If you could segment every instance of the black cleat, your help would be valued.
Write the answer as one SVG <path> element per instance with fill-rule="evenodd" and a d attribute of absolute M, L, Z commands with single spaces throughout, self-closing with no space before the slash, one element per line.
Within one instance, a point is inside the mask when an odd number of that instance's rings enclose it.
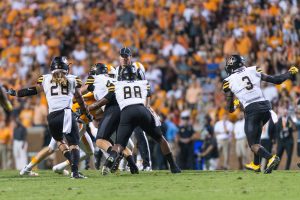
<path fill-rule="evenodd" d="M 135 165 L 129 165 L 130 170 L 131 174 L 139 174 L 139 170 L 137 166 Z"/>
<path fill-rule="evenodd" d="M 172 166 L 170 170 L 171 170 L 171 173 L 181 173 L 181 169 L 176 165 L 174 166 Z"/>
<path fill-rule="evenodd" d="M 85 179 L 88 178 L 81 173 L 77 172 L 72 172 L 71 175 L 71 177 L 69 178 L 74 179 Z"/>
<path fill-rule="evenodd" d="M 124 156 L 123 154 L 119 155 L 118 155 L 116 159 L 115 157 L 115 160 L 111 168 L 111 173 L 114 173 L 118 170 L 119 166 L 120 163 Z"/>
<path fill-rule="evenodd" d="M 280 162 L 280 158 L 278 156 L 274 155 L 273 155 L 271 159 L 269 159 L 267 166 L 267 167 L 264 172 L 266 174 L 272 173 L 272 170 L 276 168 L 279 164 Z"/>

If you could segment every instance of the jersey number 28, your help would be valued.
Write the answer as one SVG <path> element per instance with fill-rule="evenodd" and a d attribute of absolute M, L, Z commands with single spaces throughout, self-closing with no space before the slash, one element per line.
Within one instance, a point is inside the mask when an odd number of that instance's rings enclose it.
<path fill-rule="evenodd" d="M 124 99 L 132 98 L 132 94 L 131 87 L 127 86 L 125 86 L 124 89 Z M 134 86 L 133 88 L 134 94 L 133 92 L 134 98 L 142 98 L 141 92 L 141 88 L 138 86 Z"/>
<path fill-rule="evenodd" d="M 51 87 L 51 96 L 55 96 L 59 95 L 58 83 L 56 83 L 52 86 Z M 61 85 L 61 94 L 64 95 L 68 95 L 68 85 L 66 86 Z"/>

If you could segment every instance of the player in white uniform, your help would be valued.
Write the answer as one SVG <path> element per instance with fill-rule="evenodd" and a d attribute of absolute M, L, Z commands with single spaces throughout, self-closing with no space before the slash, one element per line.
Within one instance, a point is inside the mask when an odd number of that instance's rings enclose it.
<path fill-rule="evenodd" d="M 255 66 L 249 67 L 245 66 L 244 58 L 238 55 L 231 55 L 226 61 L 225 70 L 229 76 L 223 81 L 223 89 L 226 94 L 227 104 L 227 108 L 230 112 L 234 112 L 235 109 L 233 96 L 235 95 L 244 109 L 245 117 L 245 131 L 249 145 L 255 156 L 254 161 L 248 169 L 254 170 L 260 168 L 259 163 L 259 157 L 265 158 L 268 162 L 267 166 L 264 173 L 271 173 L 273 169 L 277 167 L 280 160 L 278 156 L 274 155 L 272 156 L 264 147 L 260 145 L 260 139 L 263 125 L 271 118 L 271 105 L 269 101 L 264 98 L 260 85 L 260 81 L 264 81 L 276 84 L 280 84 L 288 79 L 292 79 L 295 74 L 298 73 L 298 69 L 294 66 L 290 68 L 288 72 L 280 75 L 272 76 L 262 73 L 261 69 Z"/>
<path fill-rule="evenodd" d="M 110 153 L 112 146 L 114 142 L 111 139 L 112 134 L 116 131 L 120 121 L 120 109 L 118 104 L 116 101 L 112 101 L 105 106 L 103 118 L 99 121 L 98 130 L 96 138 L 96 143 L 97 147 L 108 153 Z M 108 93 L 107 84 L 115 81 L 108 76 L 108 69 L 106 65 L 102 63 L 97 63 L 92 67 L 90 71 L 90 75 L 85 83 L 89 86 L 86 88 L 90 91 L 93 91 L 94 95 L 96 101 L 98 101 L 105 97 Z M 138 173 L 138 169 L 135 163 L 133 158 L 132 153 L 128 148 L 125 148 L 123 153 L 127 161 L 130 168 L 131 173 Z M 91 111 L 95 108 L 89 107 Z"/>
<path fill-rule="evenodd" d="M 140 157 L 141 157 L 143 162 L 142 163 L 141 170 L 145 171 L 149 171 L 152 170 L 151 163 L 151 158 L 148 140 L 145 134 L 141 128 L 137 126 L 134 130 L 134 134 L 133 135 L 136 141 L 137 147 L 140 153 Z M 119 61 L 120 59 L 120 64 L 121 65 L 116 68 L 117 74 L 117 80 L 120 81 L 122 80 L 121 73 L 122 73 L 122 69 L 128 65 L 132 65 L 131 64 L 135 67 L 138 81 L 139 80 L 145 80 L 145 69 L 143 65 L 139 62 L 133 62 L 131 61 L 132 57 L 132 54 L 130 49 L 126 47 L 122 48 L 121 47 L 119 54 L 120 54 Z M 157 122 L 161 121 L 160 120 L 157 114 L 149 107 L 150 111 L 154 114 Z M 161 126 L 161 124 L 158 125 Z"/>
<path fill-rule="evenodd" d="M 114 168 L 120 158 L 120 154 L 126 146 L 131 135 L 134 129 L 139 126 L 156 141 L 160 144 L 162 152 L 165 156 L 170 165 L 171 171 L 173 173 L 180 173 L 181 171 L 177 165 L 174 160 L 168 143 L 162 134 L 160 128 L 157 126 L 154 118 L 150 111 L 144 106 L 146 99 L 150 92 L 150 87 L 147 80 L 138 81 L 136 79 L 136 70 L 134 66 L 130 65 L 122 69 L 122 81 L 117 82 L 108 84 L 108 89 L 109 93 L 105 97 L 99 101 L 99 105 L 103 104 L 104 105 L 110 102 L 117 101 L 120 107 L 121 111 L 121 116 L 119 125 L 117 131 L 117 136 L 116 143 L 111 150 L 110 155 L 107 159 L 104 166 L 104 170 L 105 174 L 109 173 L 110 169 Z"/>
<path fill-rule="evenodd" d="M 80 106 L 80 110 L 87 116 L 90 121 L 92 121 L 92 117 L 89 113 L 84 102 L 80 92 L 80 88 L 82 84 L 81 80 L 77 77 L 68 73 L 69 69 L 69 64 L 66 57 L 56 57 L 52 60 L 51 67 L 51 74 L 42 75 L 38 80 L 38 84 L 33 87 L 23 89 L 16 91 L 11 88 L 8 92 L 11 96 L 24 97 L 38 94 L 43 90 L 45 93 L 49 108 L 48 123 L 51 136 L 56 140 L 58 147 L 62 152 L 63 154 L 71 164 L 71 178 L 86 178 L 86 177 L 78 173 L 79 153 L 79 133 L 76 120 L 71 110 L 73 96 L 75 97 Z M 65 138 L 68 144 L 65 143 L 64 138 Z"/>

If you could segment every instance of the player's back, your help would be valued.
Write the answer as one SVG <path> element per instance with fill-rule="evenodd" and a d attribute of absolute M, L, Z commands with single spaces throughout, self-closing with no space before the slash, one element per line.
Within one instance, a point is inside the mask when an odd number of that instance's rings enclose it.
<path fill-rule="evenodd" d="M 73 75 L 68 74 L 66 77 L 68 81 L 68 85 L 63 85 L 56 83 L 52 81 L 52 74 L 47 74 L 42 76 L 41 76 L 38 81 L 38 82 L 42 83 L 43 88 L 45 93 L 49 108 L 49 113 L 54 111 L 61 110 L 65 108 L 71 108 L 72 106 L 72 100 L 75 92 L 75 88 L 79 86 L 81 86 L 80 79 Z"/>
<path fill-rule="evenodd" d="M 109 76 L 105 74 L 101 74 L 99 75 L 95 75 L 93 76 L 94 80 L 94 84 L 93 82 L 94 87 L 95 87 L 93 92 L 94 94 L 94 96 L 97 101 L 101 99 L 108 93 L 107 84 L 108 83 L 113 83 L 114 81 L 114 79 L 109 77 Z"/>
<path fill-rule="evenodd" d="M 144 80 L 140 81 L 119 81 L 115 83 L 114 82 L 115 88 L 115 92 L 116 98 L 121 110 L 126 107 L 130 105 L 139 104 L 144 104 L 150 88 L 148 81 Z"/>
<path fill-rule="evenodd" d="M 255 102 L 264 101 L 266 100 L 263 95 L 260 85 L 261 79 L 261 72 L 256 68 L 258 67 L 255 66 L 251 67 L 245 67 L 241 68 L 236 72 L 232 74 L 224 80 L 223 87 L 223 88 L 226 92 L 226 89 L 230 89 L 234 94 L 240 101 L 244 107 L 244 108 L 250 104 Z"/>

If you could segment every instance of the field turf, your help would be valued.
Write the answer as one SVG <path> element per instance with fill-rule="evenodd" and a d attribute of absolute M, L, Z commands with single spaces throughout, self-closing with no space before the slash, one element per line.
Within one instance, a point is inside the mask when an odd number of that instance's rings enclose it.
<path fill-rule="evenodd" d="M 300 171 L 276 171 L 271 174 L 254 173 L 247 171 L 218 171 L 214 172 L 192 171 L 185 171 L 180 174 L 171 174 L 167 171 L 157 171 L 141 173 L 137 175 L 133 175 L 126 173 L 111 174 L 107 176 L 103 176 L 97 171 L 81 171 L 90 178 L 82 180 L 73 180 L 67 177 L 55 174 L 51 171 L 39 170 L 40 177 L 20 177 L 17 171 L 0 171 L 0 200 L 25 200 L 29 199 L 44 200 L 61 200 L 74 199 L 87 200 L 91 199 L 108 200 L 120 199 L 141 200 L 147 199 L 156 200 L 181 200 L 185 199 L 190 200 L 210 200 L 214 199 L 223 200 L 233 200 L 237 199 L 250 200 L 268 199 L 275 200 L 285 200 L 300 199 Z"/>

